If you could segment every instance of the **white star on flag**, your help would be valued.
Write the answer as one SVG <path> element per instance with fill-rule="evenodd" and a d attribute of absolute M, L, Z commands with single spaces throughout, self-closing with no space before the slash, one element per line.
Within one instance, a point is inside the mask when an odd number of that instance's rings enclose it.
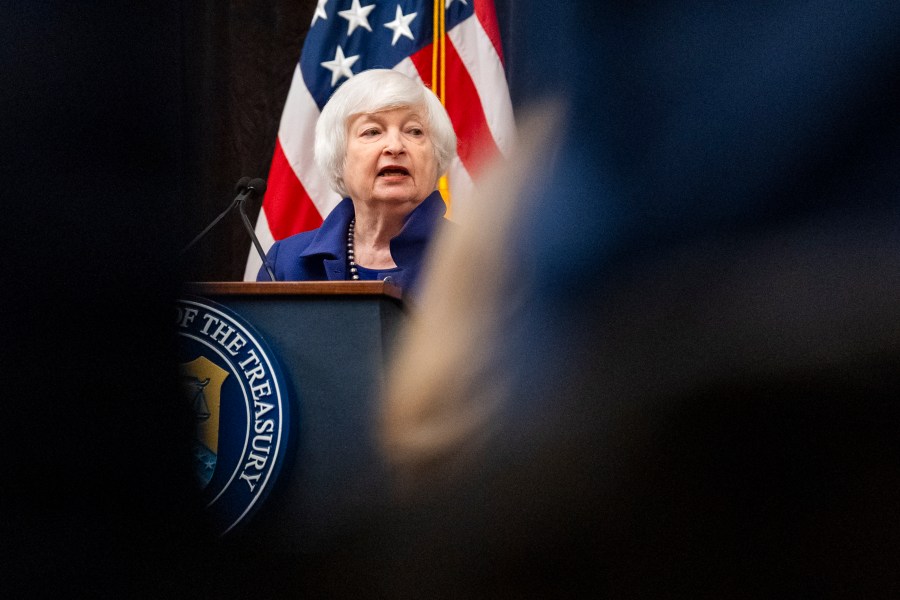
<path fill-rule="evenodd" d="M 318 0 L 318 2 L 311 25 L 311 27 L 315 25 L 316 21 L 321 17 L 323 20 L 327 20 L 327 14 L 325 10 L 325 6 L 329 0 Z"/>
<path fill-rule="evenodd" d="M 414 37 L 409 26 L 413 19 L 417 16 L 417 12 L 410 13 L 409 15 L 404 16 L 401 8 L 398 4 L 396 8 L 396 15 L 394 20 L 383 25 L 393 31 L 392 46 L 395 45 L 401 35 L 413 40 Z"/>
<path fill-rule="evenodd" d="M 322 67 L 329 69 L 332 73 L 331 85 L 334 86 L 341 77 L 353 78 L 353 74 L 350 68 L 359 58 L 359 54 L 345 58 L 342 48 L 338 45 L 335 57 L 332 61 L 327 61 L 320 63 Z"/>
<path fill-rule="evenodd" d="M 360 4 L 359 0 L 353 0 L 352 7 L 348 10 L 339 11 L 339 15 L 348 20 L 348 36 L 352 35 L 355 29 L 360 26 L 371 32 L 372 31 L 367 18 L 369 13 L 375 8 L 374 4 L 363 7 Z"/>

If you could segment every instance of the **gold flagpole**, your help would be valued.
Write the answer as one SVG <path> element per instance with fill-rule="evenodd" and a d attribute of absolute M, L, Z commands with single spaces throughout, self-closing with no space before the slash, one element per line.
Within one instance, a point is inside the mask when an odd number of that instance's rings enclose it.
<path fill-rule="evenodd" d="M 435 0 L 433 14 L 433 40 L 431 89 L 438 97 L 443 105 L 446 106 L 446 53 L 445 48 L 446 26 L 446 12 L 444 0 Z M 441 175 L 438 184 L 438 188 L 447 206 L 447 217 L 452 219 L 452 202 L 447 173 Z"/>
<path fill-rule="evenodd" d="M 433 33 L 431 83 L 431 90 L 440 98 L 439 80 L 436 74 L 438 72 L 439 48 L 441 43 L 440 30 L 440 8 L 441 0 L 434 0 L 433 13 Z"/>

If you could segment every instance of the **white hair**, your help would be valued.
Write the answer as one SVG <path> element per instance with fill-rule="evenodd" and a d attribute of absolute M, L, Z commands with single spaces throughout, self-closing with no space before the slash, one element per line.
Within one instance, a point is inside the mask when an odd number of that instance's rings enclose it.
<path fill-rule="evenodd" d="M 342 84 L 334 93 L 324 107 L 316 123 L 314 153 L 316 166 L 327 178 L 332 188 L 343 197 L 349 195 L 342 180 L 347 147 L 349 121 L 359 114 L 370 114 L 398 108 L 421 107 L 424 111 L 424 125 L 434 149 L 437 176 L 445 172 L 456 153 L 456 136 L 447 112 L 435 94 L 418 81 L 396 71 L 387 69 L 373 69 L 359 73 Z"/>

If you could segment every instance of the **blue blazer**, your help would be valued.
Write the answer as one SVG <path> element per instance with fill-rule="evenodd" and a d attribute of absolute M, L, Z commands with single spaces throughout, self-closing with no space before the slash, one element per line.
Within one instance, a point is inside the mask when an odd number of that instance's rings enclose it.
<path fill-rule="evenodd" d="M 268 252 L 265 263 L 272 269 L 277 281 L 349 280 L 347 253 L 347 235 L 349 223 L 355 214 L 351 200 L 345 197 L 332 211 L 318 229 L 300 233 L 276 242 Z M 390 241 L 391 254 L 399 269 L 388 274 L 393 283 L 407 292 L 411 292 L 415 287 L 427 246 L 438 229 L 445 221 L 444 216 L 446 208 L 440 193 L 436 190 L 411 212 L 399 234 Z M 257 276 L 257 281 L 269 281 L 269 275 L 263 266 Z"/>

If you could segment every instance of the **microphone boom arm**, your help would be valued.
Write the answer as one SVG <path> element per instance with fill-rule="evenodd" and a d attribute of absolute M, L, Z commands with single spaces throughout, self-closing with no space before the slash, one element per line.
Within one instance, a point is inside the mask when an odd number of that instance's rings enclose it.
<path fill-rule="evenodd" d="M 229 206 L 220 214 L 202 231 L 181 250 L 182 255 L 201 239 L 227 214 L 237 206 L 244 226 L 249 234 L 254 245 L 271 280 L 276 281 L 273 271 L 265 262 L 265 254 L 246 213 L 244 204 L 246 200 L 255 194 L 262 194 L 266 188 L 265 180 L 258 178 L 252 180 L 248 177 L 242 177 L 236 184 L 237 195 Z"/>
<path fill-rule="evenodd" d="M 269 276 L 271 281 L 277 281 L 272 270 L 266 262 L 265 252 L 263 250 L 246 213 L 244 204 L 246 199 L 250 194 L 245 195 L 247 196 L 239 196 L 235 201 L 237 204 L 241 218 L 245 228 L 250 236 L 255 247 Z"/>
<path fill-rule="evenodd" d="M 232 210 L 239 201 L 243 204 L 243 200 L 249 195 L 249 190 L 242 190 L 235 198 L 229 206 L 221 213 L 204 229 L 179 252 L 183 254 L 201 239 L 227 214 Z"/>

